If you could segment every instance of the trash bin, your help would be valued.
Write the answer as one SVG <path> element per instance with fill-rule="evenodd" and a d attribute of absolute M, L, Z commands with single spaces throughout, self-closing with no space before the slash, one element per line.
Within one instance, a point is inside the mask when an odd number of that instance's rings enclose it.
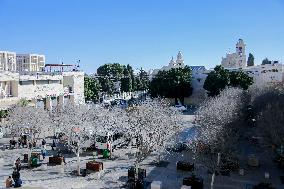
<path fill-rule="evenodd" d="M 81 174 L 84 178 L 87 174 L 87 169 L 82 169 L 82 172 Z"/>
<path fill-rule="evenodd" d="M 109 158 L 110 156 L 110 154 L 109 149 L 108 151 L 107 149 L 103 151 L 103 158 Z"/>
<path fill-rule="evenodd" d="M 34 157 L 35 158 L 31 158 L 31 165 L 32 167 L 36 167 L 38 164 L 38 158 Z"/>

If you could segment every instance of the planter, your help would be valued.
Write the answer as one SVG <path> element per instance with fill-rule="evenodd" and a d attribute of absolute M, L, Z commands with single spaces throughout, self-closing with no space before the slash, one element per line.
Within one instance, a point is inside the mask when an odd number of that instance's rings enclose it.
<path fill-rule="evenodd" d="M 203 179 L 195 177 L 187 177 L 189 178 L 184 178 L 183 181 L 183 185 L 187 186 L 191 186 L 191 189 L 203 189 Z"/>
<path fill-rule="evenodd" d="M 161 189 L 162 187 L 162 182 L 160 181 L 153 181 L 151 184 L 151 189 Z"/>
<path fill-rule="evenodd" d="M 86 169 L 89 170 L 98 172 L 99 171 L 103 170 L 103 163 L 101 162 L 89 161 L 91 162 L 87 162 L 86 165 Z"/>
<path fill-rule="evenodd" d="M 194 164 L 192 164 L 188 162 L 186 162 L 178 161 L 177 164 L 177 170 L 188 171 L 193 171 L 194 169 Z"/>
<path fill-rule="evenodd" d="M 61 165 L 63 162 L 63 157 L 49 157 L 49 164 Z"/>

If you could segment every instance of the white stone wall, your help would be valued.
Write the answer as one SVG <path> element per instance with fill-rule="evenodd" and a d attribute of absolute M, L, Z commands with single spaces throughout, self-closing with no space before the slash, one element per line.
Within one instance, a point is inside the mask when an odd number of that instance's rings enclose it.
<path fill-rule="evenodd" d="M 85 99 L 84 94 L 84 72 L 63 72 L 63 86 L 66 87 L 71 87 L 73 92 L 74 98 L 75 103 L 80 103 L 78 104 L 84 103 Z"/>
<path fill-rule="evenodd" d="M 12 97 L 15 104 L 17 99 L 25 98 L 28 100 L 41 99 L 53 97 L 57 97 L 65 95 L 69 95 L 68 99 L 77 103 L 84 103 L 84 72 L 65 72 L 58 74 L 46 73 L 42 73 L 27 75 L 19 75 L 18 73 L 4 72 L 0 72 L 0 96 L 1 98 L 0 109 L 6 108 L 8 103 L 10 104 Z M 72 89 L 72 94 L 68 89 L 66 92 L 66 86 L 70 86 Z M 4 90 L 5 94 L 1 95 Z"/>
<path fill-rule="evenodd" d="M 261 85 L 265 85 L 271 83 L 279 83 L 283 82 L 283 76 L 284 78 L 283 71 L 284 71 L 283 66 L 282 64 L 276 64 L 274 65 L 269 64 L 265 65 L 260 65 L 256 66 L 248 67 L 245 69 L 242 70 L 247 73 L 249 76 L 253 77 L 254 81 L 254 85 L 261 86 Z"/>
<path fill-rule="evenodd" d="M 194 73 L 193 71 L 192 76 L 192 84 L 193 92 L 191 96 L 189 98 L 192 104 L 196 105 L 200 103 L 205 99 L 206 95 L 206 91 L 203 87 L 205 80 L 207 76 L 208 75 L 203 72 L 198 72 Z"/>
<path fill-rule="evenodd" d="M 44 84 L 36 85 L 38 84 L 28 85 L 19 85 L 18 90 L 18 94 L 19 98 L 25 98 L 29 100 L 33 99 L 34 98 L 45 98 L 48 96 L 58 96 L 61 94 L 63 94 L 63 85 L 59 83 L 60 84 Z"/>

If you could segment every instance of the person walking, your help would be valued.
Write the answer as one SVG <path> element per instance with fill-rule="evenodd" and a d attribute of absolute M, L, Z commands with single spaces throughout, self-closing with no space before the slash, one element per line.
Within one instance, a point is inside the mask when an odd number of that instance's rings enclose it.
<path fill-rule="evenodd" d="M 46 145 L 43 145 L 42 149 L 42 153 L 43 159 L 45 159 L 46 153 Z"/>
<path fill-rule="evenodd" d="M 42 141 L 42 146 L 46 145 L 46 142 L 44 138 Z"/>
<path fill-rule="evenodd" d="M 12 179 L 13 177 L 14 182 L 18 179 L 20 178 L 20 174 L 19 171 L 15 170 L 17 169 L 15 167 L 14 170 L 12 174 Z"/>
<path fill-rule="evenodd" d="M 18 158 L 15 163 L 16 169 L 18 172 L 21 170 L 21 163 L 20 158 Z"/>
<path fill-rule="evenodd" d="M 21 137 L 19 137 L 18 140 L 18 148 L 21 148 L 22 142 Z"/>
<path fill-rule="evenodd" d="M 55 139 L 53 139 L 53 140 L 52 147 L 52 151 L 54 151 L 55 146 L 56 148 Z"/>

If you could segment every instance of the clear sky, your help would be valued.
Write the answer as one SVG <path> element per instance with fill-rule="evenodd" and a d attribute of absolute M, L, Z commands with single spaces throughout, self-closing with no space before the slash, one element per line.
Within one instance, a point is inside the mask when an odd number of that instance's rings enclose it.
<path fill-rule="evenodd" d="M 238 38 L 243 38 L 247 46 L 247 52 L 253 52 L 257 65 L 265 58 L 284 60 L 284 0 L 146 0 L 45 0 L 0 0 L 0 50 L 7 50 L 22 53 L 37 53 L 46 54 L 46 63 L 74 63 L 80 58 L 82 68 L 88 73 L 94 72 L 96 68 L 105 63 L 116 62 L 132 65 L 134 69 L 142 67 L 146 69 L 157 68 L 167 65 L 171 57 L 176 55 L 180 49 L 183 53 L 186 65 L 204 65 L 209 69 L 220 63 L 221 59 L 229 50 L 233 51 Z"/>

